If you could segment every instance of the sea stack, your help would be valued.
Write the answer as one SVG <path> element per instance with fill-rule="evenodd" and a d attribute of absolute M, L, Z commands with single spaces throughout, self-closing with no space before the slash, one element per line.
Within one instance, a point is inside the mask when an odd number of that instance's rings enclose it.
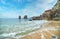
<path fill-rule="evenodd" d="M 27 19 L 27 15 L 26 16 L 25 14 L 24 19 Z"/>
<path fill-rule="evenodd" d="M 19 16 L 19 19 L 21 19 L 21 16 Z"/>

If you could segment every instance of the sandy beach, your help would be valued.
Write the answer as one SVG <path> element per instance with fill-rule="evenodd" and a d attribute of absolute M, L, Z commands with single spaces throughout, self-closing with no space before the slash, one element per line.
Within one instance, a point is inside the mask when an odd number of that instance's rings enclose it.
<path fill-rule="evenodd" d="M 44 26 L 40 29 L 35 31 L 31 34 L 28 34 L 22 38 L 19 39 L 60 39 L 60 21 L 49 21 L 48 23 L 41 25 Z"/>

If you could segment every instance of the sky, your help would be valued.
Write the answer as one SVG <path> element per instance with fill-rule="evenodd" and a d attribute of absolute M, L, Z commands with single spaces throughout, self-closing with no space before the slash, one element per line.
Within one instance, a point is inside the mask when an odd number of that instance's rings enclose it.
<path fill-rule="evenodd" d="M 45 10 L 53 9 L 51 8 L 54 7 L 54 6 L 57 2 L 57 0 L 0 0 L 0 18 L 18 18 L 18 16 L 24 17 L 22 16 L 27 15 L 28 17 L 37 16 L 41 15 Z"/>

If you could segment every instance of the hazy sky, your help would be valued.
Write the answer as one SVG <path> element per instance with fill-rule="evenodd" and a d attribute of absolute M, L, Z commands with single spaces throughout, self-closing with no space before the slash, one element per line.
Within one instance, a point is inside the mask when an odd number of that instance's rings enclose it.
<path fill-rule="evenodd" d="M 46 10 L 50 9 L 56 4 L 57 0 L 0 0 L 0 18 L 17 18 L 20 14 L 23 18 L 24 15 L 28 15 L 28 17 L 40 15 L 41 14 Z"/>

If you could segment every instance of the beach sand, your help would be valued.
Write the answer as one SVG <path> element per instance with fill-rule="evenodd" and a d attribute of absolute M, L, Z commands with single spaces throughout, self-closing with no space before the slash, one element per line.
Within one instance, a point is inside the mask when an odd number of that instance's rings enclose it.
<path fill-rule="evenodd" d="M 49 21 L 50 22 L 45 24 L 41 25 L 44 26 L 44 27 L 36 31 L 34 31 L 34 33 L 30 35 L 27 34 L 27 35 L 22 38 L 23 39 L 60 39 L 60 21 Z"/>

